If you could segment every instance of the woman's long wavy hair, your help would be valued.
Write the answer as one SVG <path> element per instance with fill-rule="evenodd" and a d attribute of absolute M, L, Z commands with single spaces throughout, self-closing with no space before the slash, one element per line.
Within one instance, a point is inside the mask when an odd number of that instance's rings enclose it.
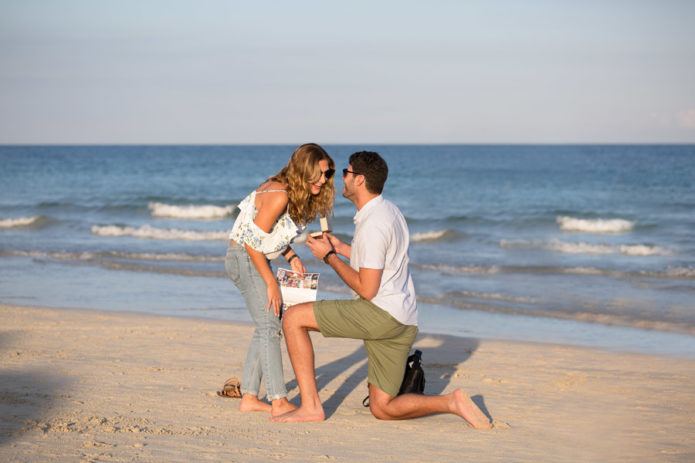
<path fill-rule="evenodd" d="M 269 180 L 280 182 L 286 185 L 289 200 L 288 207 L 288 213 L 295 223 L 305 225 L 320 216 L 324 217 L 331 214 L 335 197 L 334 176 L 326 181 L 318 195 L 312 195 L 311 190 L 311 184 L 319 181 L 322 173 L 318 163 L 322 160 L 328 161 L 329 169 L 335 169 L 335 163 L 322 147 L 313 143 L 302 144 L 297 148 L 284 168 Z"/>

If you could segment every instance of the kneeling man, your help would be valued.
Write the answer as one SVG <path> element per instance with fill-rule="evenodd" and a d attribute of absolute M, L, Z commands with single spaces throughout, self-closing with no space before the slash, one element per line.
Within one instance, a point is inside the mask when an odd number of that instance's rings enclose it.
<path fill-rule="evenodd" d="M 409 232 L 404 217 L 395 205 L 381 196 L 388 173 L 387 163 L 376 153 L 363 151 L 353 154 L 349 160 L 349 167 L 343 170 L 343 196 L 352 201 L 356 207 L 354 238 L 350 246 L 329 233 L 318 239 L 308 238 L 307 245 L 315 256 L 333 268 L 357 296 L 352 300 L 327 300 L 295 305 L 283 315 L 283 326 L 289 354 L 300 390 L 301 406 L 295 410 L 273 418 L 274 421 L 323 421 L 325 416 L 316 385 L 314 365 L 314 352 L 308 331 L 319 331 L 326 337 L 363 339 L 368 357 L 369 400 L 371 413 L 378 419 L 393 420 L 413 418 L 436 413 L 455 413 L 477 428 L 490 428 L 489 419 L 461 389 L 440 397 L 410 394 L 397 396 L 404 374 L 406 362 L 417 333 L 417 312 L 415 292 L 408 265 Z M 338 256 L 349 259 L 349 265 Z"/>

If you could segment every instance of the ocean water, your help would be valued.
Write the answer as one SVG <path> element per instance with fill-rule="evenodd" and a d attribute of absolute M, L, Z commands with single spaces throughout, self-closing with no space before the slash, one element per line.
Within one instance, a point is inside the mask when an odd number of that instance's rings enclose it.
<path fill-rule="evenodd" d="M 375 149 L 389 162 L 390 172 L 384 196 L 396 203 L 406 216 L 411 234 L 410 259 L 419 302 L 421 331 L 457 335 L 567 343 L 624 350 L 695 356 L 695 146 L 664 145 L 554 146 L 385 145 L 375 146 L 326 146 L 341 171 L 352 151 Z M 241 296 L 224 274 L 223 258 L 239 200 L 285 164 L 295 146 L 0 146 L 0 303 L 131 311 L 250 322 Z M 348 298 L 348 288 L 301 244 L 295 247 L 311 271 L 321 272 L 319 298 Z M 354 206 L 340 195 L 342 180 L 338 177 L 333 229 L 346 242 L 352 238 Z"/>

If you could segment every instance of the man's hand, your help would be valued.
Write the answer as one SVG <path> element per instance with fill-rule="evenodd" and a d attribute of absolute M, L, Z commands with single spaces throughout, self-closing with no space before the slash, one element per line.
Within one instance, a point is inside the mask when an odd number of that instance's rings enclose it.
<path fill-rule="evenodd" d="M 377 269 L 361 268 L 357 272 L 341 259 L 333 259 L 331 266 L 345 283 L 359 295 L 365 299 L 370 300 L 377 294 L 381 279 L 383 269 Z M 308 237 L 306 243 L 315 257 L 322 260 L 329 251 L 333 250 L 342 255 L 349 258 L 351 251 L 351 246 L 342 242 L 332 235 L 325 233 L 322 237 L 316 238 Z"/>
<path fill-rule="evenodd" d="M 349 259 L 351 251 L 351 246 L 341 241 L 335 236 L 329 233 L 325 233 L 323 236 L 328 239 L 334 250 L 339 254 Z"/>
<path fill-rule="evenodd" d="M 328 252 L 334 249 L 330 241 L 324 236 L 318 238 L 314 238 L 310 236 L 308 236 L 306 244 L 309 248 L 315 257 L 322 260 Z"/>

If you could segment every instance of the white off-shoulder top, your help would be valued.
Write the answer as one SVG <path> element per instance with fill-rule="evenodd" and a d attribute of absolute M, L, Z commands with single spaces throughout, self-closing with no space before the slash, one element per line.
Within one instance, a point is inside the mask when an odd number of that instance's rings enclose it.
<path fill-rule="evenodd" d="M 246 244 L 255 250 L 262 253 L 270 260 L 277 258 L 302 231 L 294 222 L 287 212 L 281 215 L 268 234 L 253 222 L 258 212 L 255 206 L 255 199 L 257 194 L 271 192 L 286 191 L 284 190 L 266 190 L 262 191 L 253 191 L 238 205 L 240 212 L 228 237 L 240 244 Z"/>

